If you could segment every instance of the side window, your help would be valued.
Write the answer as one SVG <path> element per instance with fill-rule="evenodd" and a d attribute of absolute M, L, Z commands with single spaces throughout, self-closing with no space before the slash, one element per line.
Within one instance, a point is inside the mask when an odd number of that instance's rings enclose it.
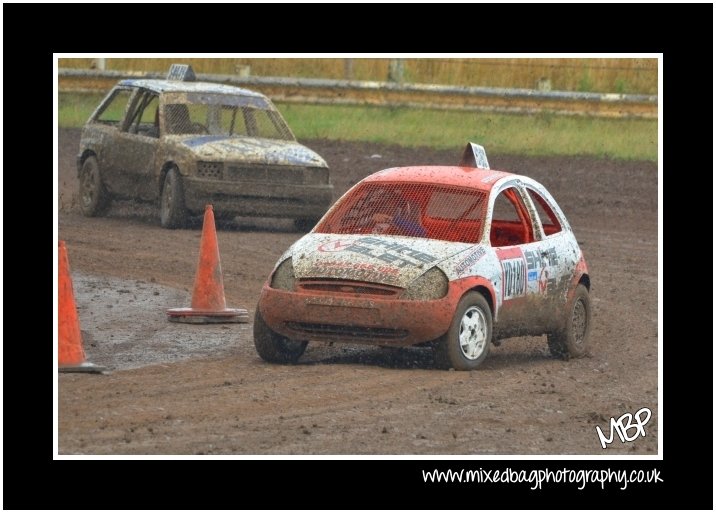
<path fill-rule="evenodd" d="M 495 201 L 493 213 L 493 223 L 495 220 L 502 221 L 519 222 L 520 218 L 517 210 L 515 206 L 507 197 L 507 191 L 502 191 L 497 197 Z"/>
<path fill-rule="evenodd" d="M 113 95 L 104 105 L 96 117 L 96 121 L 104 124 L 113 125 L 118 125 L 123 118 L 127 105 L 132 94 L 132 90 L 120 89 L 115 91 Z"/>
<path fill-rule="evenodd" d="M 133 110 L 130 114 L 130 120 L 127 126 L 127 131 L 140 135 L 159 138 L 158 113 L 158 96 L 150 92 L 145 92 L 135 103 Z"/>
<path fill-rule="evenodd" d="M 164 115 L 166 131 L 167 134 L 182 134 L 191 132 L 191 123 L 189 110 L 186 104 L 175 103 L 177 104 L 166 104 L 164 108 Z"/>
<path fill-rule="evenodd" d="M 491 226 L 490 231 L 490 240 L 492 246 L 509 246 L 528 243 L 533 241 L 531 222 L 525 206 L 518 192 L 515 188 L 508 188 L 503 191 L 496 197 L 493 209 Z"/>
<path fill-rule="evenodd" d="M 166 129 L 168 134 L 209 134 L 207 123 L 210 119 L 209 114 L 209 106 L 205 104 L 172 103 L 166 105 L 164 110 Z"/>
<path fill-rule="evenodd" d="M 545 235 L 549 236 L 555 233 L 562 231 L 562 227 L 556 214 L 544 198 L 534 190 L 527 188 L 529 194 L 536 209 L 542 225 Z"/>
<path fill-rule="evenodd" d="M 209 105 L 203 104 L 188 104 L 187 107 L 188 107 L 189 119 L 192 125 L 198 125 L 196 124 L 206 125 L 209 114 Z"/>
<path fill-rule="evenodd" d="M 290 139 L 287 130 L 284 130 L 283 126 L 279 121 L 275 114 L 269 111 L 265 110 L 250 108 L 243 108 L 244 117 L 248 136 L 253 137 L 272 139 Z"/>

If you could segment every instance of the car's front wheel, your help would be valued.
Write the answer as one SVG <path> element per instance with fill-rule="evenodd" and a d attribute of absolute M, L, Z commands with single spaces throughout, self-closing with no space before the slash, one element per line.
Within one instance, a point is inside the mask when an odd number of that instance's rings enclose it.
<path fill-rule="evenodd" d="M 548 335 L 548 346 L 553 356 L 564 359 L 577 358 L 587 355 L 589 347 L 591 326 L 591 304 L 588 290 L 584 285 L 578 284 L 571 299 L 566 306 L 562 329 Z"/>
<path fill-rule="evenodd" d="M 103 183 L 98 162 L 95 156 L 90 156 L 85 159 L 81 168 L 80 177 L 80 207 L 82 212 L 85 216 L 92 217 L 103 215 L 108 209 L 110 202 L 110 197 Z"/>
<path fill-rule="evenodd" d="M 183 227 L 186 223 L 187 214 L 185 205 L 183 185 L 181 179 L 178 169 L 172 168 L 166 174 L 163 185 L 160 202 L 160 221 L 162 227 L 172 229 Z"/>
<path fill-rule="evenodd" d="M 266 323 L 260 313 L 259 307 L 257 305 L 254 321 L 254 341 L 255 347 L 260 357 L 267 362 L 285 364 L 295 363 L 304 352 L 308 343 L 307 341 L 295 341 L 281 335 L 273 331 Z"/>
<path fill-rule="evenodd" d="M 469 292 L 459 301 L 453 320 L 447 333 L 438 340 L 435 349 L 435 361 L 438 366 L 446 369 L 453 368 L 457 370 L 473 370 L 479 367 L 488 355 L 492 336 L 492 317 L 490 308 L 484 296 L 477 292 Z"/>

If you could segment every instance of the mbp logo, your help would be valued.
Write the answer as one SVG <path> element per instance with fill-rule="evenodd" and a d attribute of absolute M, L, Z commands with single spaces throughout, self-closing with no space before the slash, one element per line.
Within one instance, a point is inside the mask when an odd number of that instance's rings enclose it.
<path fill-rule="evenodd" d="M 615 430 L 622 443 L 634 441 L 638 436 L 647 436 L 644 427 L 648 422 L 652 415 L 650 409 L 644 407 L 636 412 L 633 416 L 628 412 L 624 414 L 616 420 L 613 418 L 610 419 L 610 434 L 609 438 L 606 437 L 599 426 L 595 426 L 598 434 L 602 448 L 606 449 L 607 445 L 613 443 Z M 634 431 L 633 435 L 629 435 L 632 428 Z"/>

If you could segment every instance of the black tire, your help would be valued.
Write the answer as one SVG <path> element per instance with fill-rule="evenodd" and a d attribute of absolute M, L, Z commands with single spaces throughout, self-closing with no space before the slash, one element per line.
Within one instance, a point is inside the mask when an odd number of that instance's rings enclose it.
<path fill-rule="evenodd" d="M 459 302 L 452 322 L 446 334 L 439 338 L 435 347 L 435 361 L 438 367 L 446 369 L 453 368 L 457 370 L 473 370 L 478 368 L 486 358 L 489 352 L 492 336 L 492 316 L 490 308 L 484 296 L 477 292 L 468 292 Z"/>
<path fill-rule="evenodd" d="M 185 205 L 183 185 L 181 180 L 181 176 L 176 168 L 172 168 L 165 175 L 160 201 L 160 221 L 162 227 L 170 229 L 182 228 L 186 225 L 187 217 L 187 213 Z"/>
<path fill-rule="evenodd" d="M 548 346 L 553 356 L 563 359 L 577 358 L 585 356 L 588 352 L 589 348 L 591 325 L 591 304 L 588 290 L 583 284 L 578 284 L 570 302 L 567 306 L 561 330 L 548 334 Z"/>
<path fill-rule="evenodd" d="M 83 163 L 80 174 L 80 182 L 79 193 L 80 207 L 83 214 L 88 217 L 95 217 L 105 214 L 110 204 L 110 197 L 103 183 L 98 162 L 95 156 L 88 156 Z"/>
<path fill-rule="evenodd" d="M 308 218 L 299 218 L 294 220 L 294 226 L 297 231 L 302 232 L 308 232 L 313 229 L 314 226 L 318 223 L 318 219 Z"/>
<path fill-rule="evenodd" d="M 308 341 L 295 341 L 281 335 L 271 330 L 262 317 L 257 305 L 253 326 L 255 347 L 260 357 L 264 360 L 271 363 L 287 364 L 296 363 L 307 347 Z"/>

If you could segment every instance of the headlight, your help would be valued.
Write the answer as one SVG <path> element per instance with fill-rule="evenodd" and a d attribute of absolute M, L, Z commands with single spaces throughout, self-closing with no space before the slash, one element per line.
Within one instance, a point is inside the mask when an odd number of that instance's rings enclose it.
<path fill-rule="evenodd" d="M 439 268 L 434 267 L 412 282 L 405 290 L 402 295 L 401 299 L 416 300 L 432 300 L 442 298 L 447 294 L 448 288 L 448 278 Z"/>
<path fill-rule="evenodd" d="M 292 262 L 292 258 L 289 258 L 283 261 L 275 270 L 272 277 L 270 286 L 275 289 L 294 291 L 295 277 Z"/>

